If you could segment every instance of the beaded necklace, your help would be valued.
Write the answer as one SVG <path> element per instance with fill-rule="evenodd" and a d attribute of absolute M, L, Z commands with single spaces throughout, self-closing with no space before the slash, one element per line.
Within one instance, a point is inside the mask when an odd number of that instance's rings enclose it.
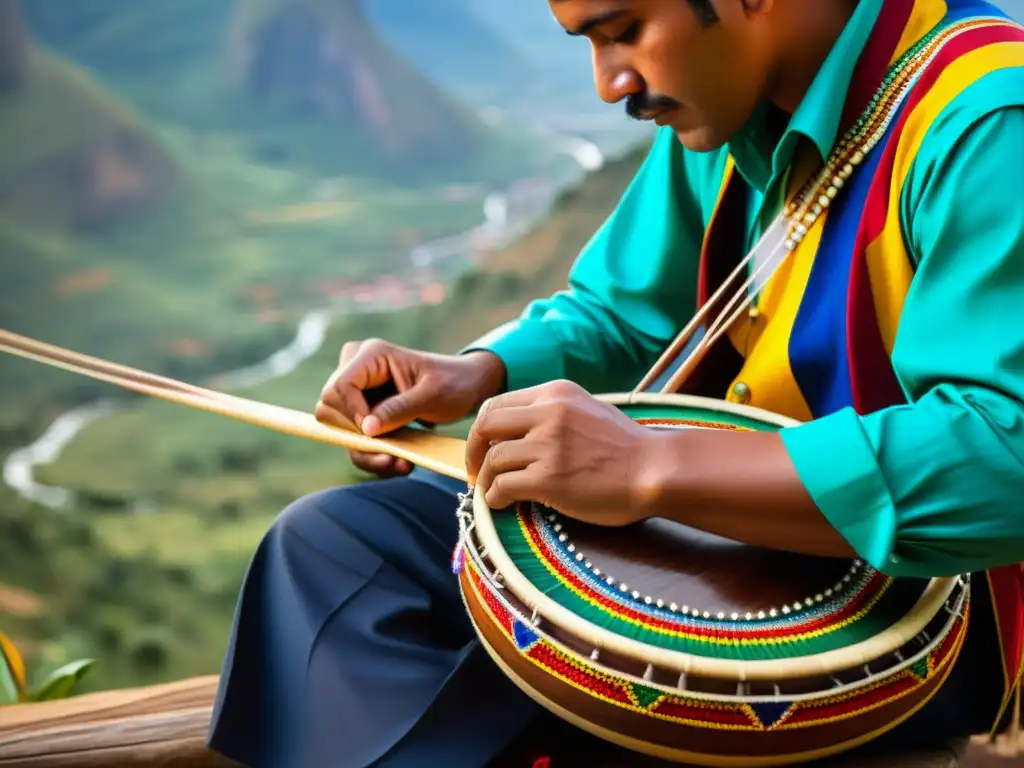
<path fill-rule="evenodd" d="M 784 243 L 785 250 L 792 251 L 800 243 L 810 228 L 831 204 L 854 171 L 881 140 L 916 80 L 917 75 L 930 64 L 949 40 L 970 28 L 989 22 L 980 18 L 933 30 L 923 37 L 892 66 L 860 117 L 838 144 L 825 166 L 815 178 L 809 180 L 784 210 L 783 216 L 791 221 L 787 238 Z"/>

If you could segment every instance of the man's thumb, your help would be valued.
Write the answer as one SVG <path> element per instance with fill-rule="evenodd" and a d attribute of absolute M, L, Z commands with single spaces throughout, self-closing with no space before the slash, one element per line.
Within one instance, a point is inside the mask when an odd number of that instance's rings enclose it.
<path fill-rule="evenodd" d="M 379 402 L 364 419 L 362 423 L 362 433 L 371 436 L 377 436 L 400 428 L 417 419 L 424 411 L 433 395 L 433 390 L 423 382 L 419 382 L 407 390 L 393 395 Z"/>

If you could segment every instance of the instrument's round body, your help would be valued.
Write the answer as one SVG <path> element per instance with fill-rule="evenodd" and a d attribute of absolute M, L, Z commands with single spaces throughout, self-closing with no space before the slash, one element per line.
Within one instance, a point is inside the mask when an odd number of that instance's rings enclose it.
<path fill-rule="evenodd" d="M 454 561 L 466 607 L 482 643 L 502 670 L 524 691 L 549 710 L 587 731 L 636 751 L 678 762 L 711 766 L 767 766 L 805 762 L 845 751 L 878 737 L 916 712 L 938 691 L 955 662 L 965 636 L 970 602 L 968 577 L 926 580 L 888 578 L 864 563 L 794 555 L 745 546 L 659 519 L 623 529 L 588 526 L 534 505 L 492 514 L 479 492 L 461 508 L 462 534 Z M 667 395 L 603 397 L 651 428 L 777 429 L 793 422 L 760 410 L 708 399 Z"/>

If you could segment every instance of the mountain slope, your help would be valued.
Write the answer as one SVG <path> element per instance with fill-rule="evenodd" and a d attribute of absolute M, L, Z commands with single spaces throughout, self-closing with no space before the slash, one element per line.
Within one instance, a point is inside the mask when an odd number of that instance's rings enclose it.
<path fill-rule="evenodd" d="M 472 103 L 501 105 L 510 98 L 527 98 L 536 91 L 540 68 L 501 29 L 493 27 L 481 18 L 472 0 L 369 0 L 366 11 L 374 26 L 389 43 L 429 78 L 451 92 Z"/>
<path fill-rule="evenodd" d="M 0 0 L 0 94 L 14 89 L 23 81 L 27 65 L 27 53 L 28 43 L 20 8 L 16 0 Z"/>
<path fill-rule="evenodd" d="M 123 76 L 127 79 L 162 78 L 174 69 L 212 62 L 217 56 L 232 9 L 231 0 L 152 0 L 143 4 L 132 0 L 96 0 L 70 3 L 65 0 L 29 0 L 23 4 L 25 18 L 36 37 L 44 44 L 105 77 Z"/>
<path fill-rule="evenodd" d="M 380 39 L 365 16 L 361 0 L 239 0 L 231 29 L 232 73 L 252 100 L 296 113 L 317 115 L 351 131 L 361 139 L 372 138 L 386 157 L 416 158 L 423 161 L 436 157 L 447 160 L 483 141 L 485 131 L 468 110 L 450 100 Z"/>
<path fill-rule="evenodd" d="M 464 0 L 482 22 L 493 30 L 498 30 L 505 39 L 534 63 L 539 73 L 538 87 L 546 99 L 555 99 L 554 104 L 560 106 L 594 106 L 601 103 L 594 90 L 591 53 L 587 41 L 568 37 L 553 16 L 549 4 L 532 0 L 505 3 L 492 0 Z"/>
<path fill-rule="evenodd" d="M 231 134 L 257 162 L 305 167 L 323 175 L 355 173 L 402 182 L 445 176 L 501 181 L 543 161 L 544 154 L 509 132 L 501 134 L 482 126 L 469 108 L 452 98 L 381 35 L 363 8 L 376 0 L 107 0 L 67 5 L 66 0 L 33 0 L 25 5 L 29 25 L 49 47 L 93 70 L 127 99 L 155 119 L 196 131 Z"/>
<path fill-rule="evenodd" d="M 45 225 L 81 230 L 101 228 L 130 213 L 148 208 L 166 196 L 176 177 L 176 164 L 138 114 L 103 88 L 92 76 L 35 44 L 24 25 L 18 0 L 0 0 L 0 148 L 0 217 L 7 217 L 21 225 Z"/>

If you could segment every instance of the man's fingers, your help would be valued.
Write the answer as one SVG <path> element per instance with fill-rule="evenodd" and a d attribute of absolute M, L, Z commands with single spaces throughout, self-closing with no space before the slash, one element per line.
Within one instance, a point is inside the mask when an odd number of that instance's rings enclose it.
<path fill-rule="evenodd" d="M 362 346 L 362 342 L 346 342 L 342 347 L 339 357 L 339 362 L 338 366 L 339 370 L 345 367 L 348 362 L 356 355 Z"/>
<path fill-rule="evenodd" d="M 369 407 L 361 390 L 344 381 L 340 369 L 325 384 L 320 394 L 320 399 L 315 413 L 318 420 L 336 426 L 359 429 L 362 421 L 369 412 Z M 326 418 L 321 419 L 321 410 Z"/>
<path fill-rule="evenodd" d="M 366 435 L 377 436 L 398 429 L 421 417 L 424 413 L 437 398 L 438 394 L 433 383 L 429 377 L 425 377 L 408 389 L 386 398 L 372 408 L 369 414 L 362 422 L 362 430 Z"/>
<path fill-rule="evenodd" d="M 476 479 L 476 484 L 487 493 L 495 479 L 505 474 L 525 469 L 536 459 L 536 447 L 526 440 L 513 440 L 505 442 L 500 442 L 491 446 L 487 453 Z"/>
<path fill-rule="evenodd" d="M 391 379 L 390 367 L 381 345 L 364 341 L 339 369 L 325 387 L 321 394 L 322 401 L 334 407 L 358 428 L 362 430 L 363 421 L 371 410 L 363 391 L 389 383 Z"/>
<path fill-rule="evenodd" d="M 502 474 L 495 477 L 485 495 L 485 501 L 491 509 L 498 510 L 507 508 L 518 502 L 526 502 L 533 501 L 536 495 L 537 477 L 531 468 Z"/>
<path fill-rule="evenodd" d="M 583 391 L 579 386 L 566 380 L 558 380 L 527 388 L 515 390 L 494 396 L 485 402 L 481 408 L 481 414 L 489 410 L 498 410 L 508 408 L 524 407 L 530 405 L 549 401 L 561 397 L 568 397 L 577 395 Z"/>
<path fill-rule="evenodd" d="M 317 403 L 314 409 L 314 416 L 317 421 L 328 426 L 351 430 L 359 427 L 343 411 L 339 396 L 335 393 L 329 391 Z"/>
<path fill-rule="evenodd" d="M 355 466 L 366 471 L 383 478 L 408 475 L 414 467 L 408 461 L 385 454 L 376 454 L 357 451 L 350 451 L 350 456 Z"/>
<path fill-rule="evenodd" d="M 494 443 L 522 438 L 537 424 L 543 420 L 545 410 L 534 406 L 522 406 L 520 407 L 487 407 L 482 409 L 473 424 L 468 435 L 466 453 L 466 466 L 470 478 L 476 478 L 481 468 L 488 451 Z"/>

